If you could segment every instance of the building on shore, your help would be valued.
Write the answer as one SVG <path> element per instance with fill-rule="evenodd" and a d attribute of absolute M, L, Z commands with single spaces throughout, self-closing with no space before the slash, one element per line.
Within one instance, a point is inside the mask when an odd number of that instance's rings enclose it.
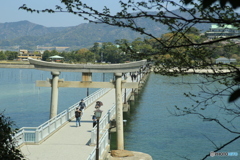
<path fill-rule="evenodd" d="M 53 47 L 38 46 L 37 45 L 37 50 L 51 50 L 62 51 L 66 51 L 66 50 L 70 48 L 68 47 L 61 47 L 57 46 L 55 47 L 51 46 Z"/>
<path fill-rule="evenodd" d="M 42 59 L 43 51 L 38 50 L 34 51 L 24 50 L 19 50 L 18 59 L 19 60 L 28 60 L 28 57 L 41 60 Z"/>
<path fill-rule="evenodd" d="M 209 39 L 224 38 L 232 36 L 236 36 L 240 35 L 240 30 L 239 30 L 235 27 L 231 25 L 227 25 L 221 26 L 214 24 L 212 24 L 210 30 L 205 33 L 208 38 Z"/>
<path fill-rule="evenodd" d="M 53 61 L 58 62 L 60 62 L 65 58 L 58 55 L 54 55 L 56 56 L 52 56 L 48 58 L 53 62 Z"/>
<path fill-rule="evenodd" d="M 219 57 L 221 58 L 216 59 L 216 63 L 219 63 L 228 64 L 237 62 L 236 59 L 230 58 L 230 59 L 223 57 Z"/>

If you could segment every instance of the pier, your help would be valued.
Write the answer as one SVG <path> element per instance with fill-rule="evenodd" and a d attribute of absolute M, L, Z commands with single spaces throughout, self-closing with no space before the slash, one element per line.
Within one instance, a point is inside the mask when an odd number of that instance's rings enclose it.
<path fill-rule="evenodd" d="M 78 102 L 61 113 L 57 115 L 52 116 L 49 121 L 46 122 L 38 127 L 24 127 L 16 134 L 15 138 L 18 143 L 19 147 L 26 159 L 34 160 L 41 159 L 39 160 L 64 159 L 76 159 L 91 160 L 96 158 L 96 135 L 97 129 L 92 127 L 92 118 L 95 108 L 95 101 L 102 101 L 104 105 L 100 108 L 103 112 L 99 126 L 100 130 L 99 145 L 99 154 L 100 159 L 110 159 L 109 150 L 110 150 L 109 141 L 109 130 L 112 120 L 117 120 L 117 107 L 121 107 L 121 115 L 123 111 L 128 111 L 128 107 L 127 100 L 134 100 L 134 95 L 144 84 L 150 71 L 151 70 L 147 69 L 141 71 L 134 80 L 129 73 L 123 76 L 119 74 L 115 76 L 120 77 L 120 85 L 124 84 L 133 83 L 138 83 L 139 85 L 133 89 L 127 85 L 125 85 L 126 89 L 122 89 L 118 93 L 114 84 L 114 88 L 106 88 L 100 89 L 84 99 L 87 106 L 81 119 L 81 127 L 76 127 L 74 112 L 79 102 Z M 117 96 L 115 95 L 121 92 L 121 95 Z M 116 97 L 120 97 L 120 100 L 117 100 Z M 49 82 L 44 82 L 45 86 Z M 44 85 L 39 82 L 38 84 Z M 122 103 L 119 105 L 116 103 Z"/>
<path fill-rule="evenodd" d="M 53 159 L 63 160 L 70 159 L 75 160 L 80 159 L 84 160 L 91 159 L 90 156 L 94 156 L 93 153 L 95 149 L 95 136 L 94 139 L 91 139 L 92 132 L 96 132 L 96 127 L 94 130 L 92 123 L 92 116 L 95 109 L 95 103 L 91 103 L 93 104 L 87 106 L 81 119 L 81 127 L 76 127 L 75 117 L 71 117 L 71 121 L 68 122 L 61 127 L 53 134 L 47 138 L 42 142 L 36 145 L 25 145 L 21 147 L 21 151 L 23 152 L 25 157 L 31 160 L 55 160 Z M 103 102 L 104 104 L 101 109 L 103 112 L 103 116 L 101 119 L 103 120 L 103 117 L 107 116 L 109 111 L 114 105 L 115 102 L 114 89 L 110 89 L 106 94 L 104 94 L 101 98 L 97 99 Z M 109 150 L 109 145 L 107 140 L 106 144 L 101 144 L 107 147 L 103 147 L 100 149 L 107 153 Z M 106 133 L 107 135 L 101 135 L 104 136 L 109 136 L 107 131 Z M 106 131 L 108 130 L 107 126 L 105 127 Z M 75 107 L 73 107 L 73 111 L 75 111 Z M 101 132 L 104 132 L 103 128 Z"/>

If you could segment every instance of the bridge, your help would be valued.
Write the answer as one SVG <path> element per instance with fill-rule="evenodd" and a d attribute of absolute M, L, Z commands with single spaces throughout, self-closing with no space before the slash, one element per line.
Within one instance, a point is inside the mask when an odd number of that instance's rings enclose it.
<path fill-rule="evenodd" d="M 78 102 L 59 114 L 50 118 L 49 120 L 38 127 L 25 127 L 21 128 L 14 138 L 15 138 L 20 149 L 26 158 L 33 160 L 38 159 L 42 160 L 57 159 L 59 160 L 64 159 L 84 159 L 91 160 L 96 158 L 96 149 L 97 131 L 96 126 L 92 129 L 92 117 L 96 101 L 99 100 L 105 104 L 101 109 L 103 110 L 103 114 L 100 120 L 99 129 L 100 127 L 99 151 L 100 159 L 104 159 L 109 156 L 109 130 L 112 120 L 115 119 L 117 120 L 118 102 L 126 104 L 128 99 L 132 99 L 134 95 L 132 91 L 136 90 L 143 85 L 145 80 L 149 73 L 149 69 L 141 63 L 142 69 L 135 80 L 132 79 L 129 73 L 124 73 L 125 77 L 117 73 L 115 82 L 120 76 L 120 84 L 126 84 L 124 92 L 117 92 L 117 84 L 113 84 L 113 82 L 106 84 L 105 82 L 104 88 L 98 90 L 84 99 L 87 107 L 81 119 L 81 127 L 76 127 L 74 115 L 75 108 L 78 106 Z M 101 68 L 97 66 L 97 69 L 86 71 L 86 67 L 85 65 L 83 76 L 84 79 L 91 80 L 91 72 L 99 72 Z M 83 87 L 82 83 L 89 83 L 84 85 L 85 87 L 94 86 L 93 83 L 100 83 L 98 82 L 93 82 L 83 81 L 80 83 L 74 83 L 73 87 Z M 40 86 L 54 86 L 54 75 L 52 81 L 42 82 L 36 82 Z M 51 72 L 57 72 L 62 69 L 66 69 L 66 67 L 56 67 L 52 66 Z M 131 83 L 138 83 L 139 85 L 133 89 L 129 86 L 128 82 Z M 38 64 L 34 67 L 50 71 L 48 67 L 44 67 Z M 124 105 L 120 104 L 121 110 L 119 111 L 128 110 L 128 105 Z M 59 87 L 63 82 L 58 80 Z M 119 67 L 114 68 L 119 73 Z M 139 71 L 139 63 L 138 67 L 134 66 L 136 72 L 136 67 Z M 65 82 L 67 86 L 69 86 L 69 82 Z M 115 95 L 121 93 L 120 97 Z M 129 68 L 128 68 L 123 72 L 126 72 Z M 124 122 L 117 122 L 117 124 Z M 122 88 L 125 85 L 121 85 Z"/>

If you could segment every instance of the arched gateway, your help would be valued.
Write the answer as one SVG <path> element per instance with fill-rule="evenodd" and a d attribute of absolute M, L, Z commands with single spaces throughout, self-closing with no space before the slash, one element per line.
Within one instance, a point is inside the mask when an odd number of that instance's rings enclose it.
<path fill-rule="evenodd" d="M 138 82 L 127 82 L 121 79 L 122 73 L 135 72 L 140 70 L 142 66 L 146 65 L 147 61 L 145 60 L 132 62 L 128 63 L 114 64 L 67 64 L 63 63 L 47 62 L 30 58 L 29 57 L 29 62 L 37 69 L 47 71 L 51 71 L 52 76 L 52 80 L 40 81 L 36 81 L 36 85 L 40 87 L 52 87 L 51 98 L 50 114 L 50 118 L 54 118 L 57 114 L 58 98 L 58 87 L 64 87 L 87 88 L 115 88 L 116 92 L 115 91 L 116 101 L 116 118 L 117 126 L 116 124 L 117 134 L 117 148 L 122 151 L 124 148 L 123 124 L 123 113 L 122 92 L 122 88 L 138 88 Z M 115 82 L 92 82 L 92 73 L 115 73 Z M 60 72 L 82 72 L 82 81 L 69 81 L 59 80 Z"/>

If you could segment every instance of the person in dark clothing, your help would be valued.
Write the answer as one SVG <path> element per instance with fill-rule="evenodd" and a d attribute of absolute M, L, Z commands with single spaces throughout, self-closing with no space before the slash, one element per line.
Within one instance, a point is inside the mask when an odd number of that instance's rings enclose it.
<path fill-rule="evenodd" d="M 94 128 L 97 123 L 97 119 L 95 115 L 92 116 L 93 124 L 93 126 Z"/>
<path fill-rule="evenodd" d="M 86 105 L 83 99 L 81 99 L 81 102 L 79 104 L 79 110 L 81 110 L 82 114 L 82 116 L 86 107 Z"/>
<path fill-rule="evenodd" d="M 81 126 L 80 124 L 81 116 L 81 112 L 77 106 L 75 113 L 76 123 L 76 127 Z"/>
<path fill-rule="evenodd" d="M 133 83 L 134 77 L 134 76 L 135 75 L 131 74 L 131 79 Z"/>

